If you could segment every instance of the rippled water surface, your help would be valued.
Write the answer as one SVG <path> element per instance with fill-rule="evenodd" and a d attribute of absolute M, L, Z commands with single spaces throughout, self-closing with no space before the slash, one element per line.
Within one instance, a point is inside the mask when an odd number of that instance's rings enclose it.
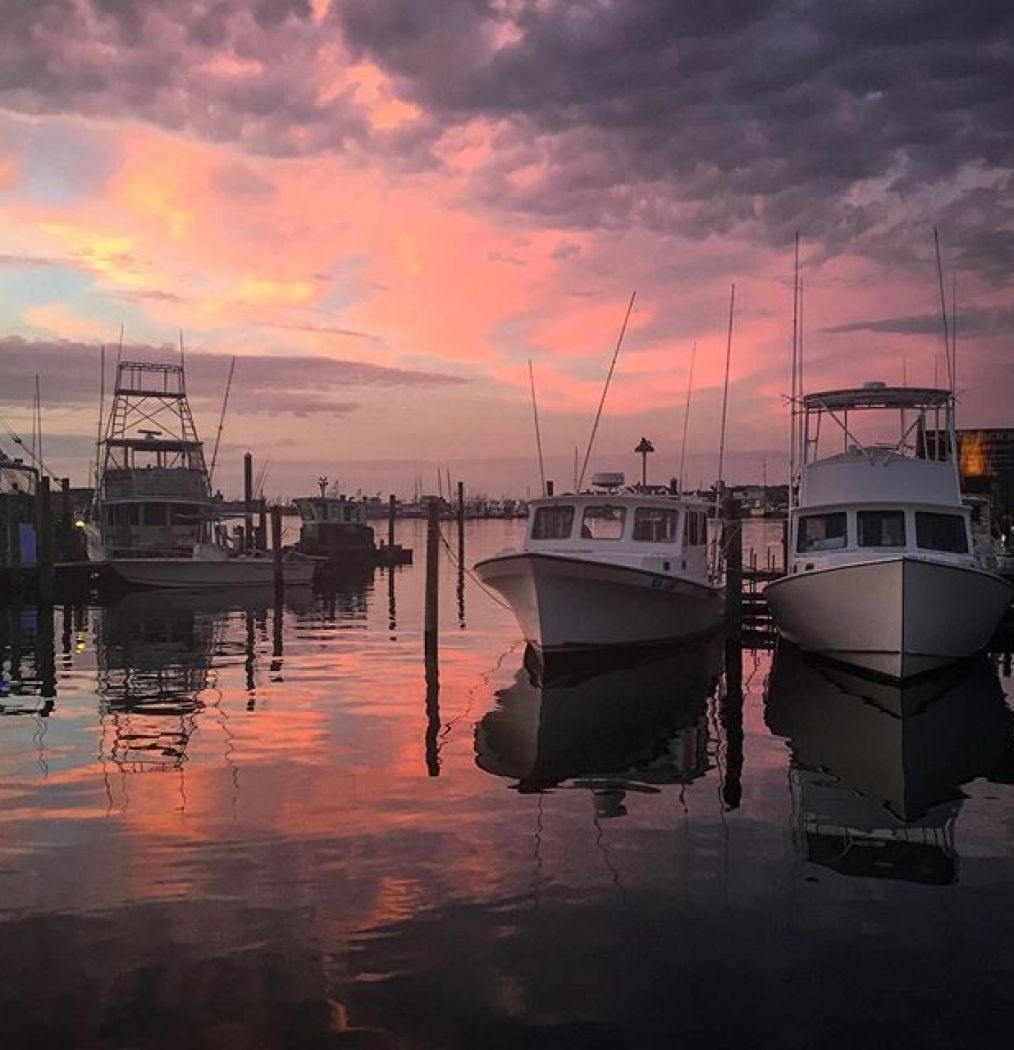
<path fill-rule="evenodd" d="M 654 661 L 541 683 L 527 671 L 514 619 L 454 566 L 458 540 L 452 524 L 441 555 L 439 679 L 425 675 L 423 652 L 424 523 L 400 522 L 398 540 L 415 548 L 416 566 L 354 580 L 333 596 L 289 593 L 281 609 L 267 595 L 132 595 L 108 608 L 0 609 L 3 683 L 0 710 L 0 1047 L 478 1047 L 870 1046 L 989 1047 L 1007 1043 L 1014 976 L 1014 696 L 1002 656 L 985 657 L 901 692 L 811 664 L 790 651 L 726 653 L 716 642 Z M 510 543 L 520 523 L 471 522 L 465 534 L 468 562 Z"/>

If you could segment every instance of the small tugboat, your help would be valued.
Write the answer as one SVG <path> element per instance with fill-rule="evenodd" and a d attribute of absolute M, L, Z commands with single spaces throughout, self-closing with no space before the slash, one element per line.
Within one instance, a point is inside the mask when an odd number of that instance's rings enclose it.
<path fill-rule="evenodd" d="M 412 564 L 412 551 L 397 544 L 390 543 L 377 545 L 373 528 L 366 523 L 366 502 L 352 499 L 339 492 L 336 486 L 329 487 L 329 478 L 321 477 L 316 480 L 320 491 L 318 496 L 300 497 L 292 500 L 301 518 L 300 538 L 294 549 L 299 553 L 323 560 L 319 575 L 334 575 L 365 567 Z"/>

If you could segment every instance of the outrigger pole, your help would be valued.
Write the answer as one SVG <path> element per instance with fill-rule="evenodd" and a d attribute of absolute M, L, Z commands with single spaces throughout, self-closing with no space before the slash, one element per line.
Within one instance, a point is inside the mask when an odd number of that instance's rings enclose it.
<path fill-rule="evenodd" d="M 694 369 L 697 341 L 693 341 L 687 389 L 686 403 L 683 424 L 683 429 L 680 453 L 678 481 L 679 491 L 681 495 L 684 488 L 684 467 L 691 402 Z"/>
<path fill-rule="evenodd" d="M 546 484 L 542 444 L 537 407 L 533 368 L 531 358 L 529 358 L 528 363 L 533 412 L 538 455 L 539 463 L 542 495 L 546 496 Z"/>
<path fill-rule="evenodd" d="M 632 293 L 618 338 L 605 384 L 593 425 L 582 467 L 576 488 L 580 492 L 605 400 L 618 356 L 636 297 L 636 288 Z"/>
<path fill-rule="evenodd" d="M 236 358 L 234 355 L 231 361 L 229 373 L 214 447 L 211 462 L 208 473 L 209 485 L 213 476 L 221 436 L 234 372 L 236 362 Z"/>

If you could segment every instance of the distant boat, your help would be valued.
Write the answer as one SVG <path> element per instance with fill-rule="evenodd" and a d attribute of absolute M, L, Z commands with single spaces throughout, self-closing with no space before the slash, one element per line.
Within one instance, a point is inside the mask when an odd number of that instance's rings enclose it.
<path fill-rule="evenodd" d="M 787 574 L 768 585 L 765 594 L 775 624 L 781 635 L 801 648 L 894 679 L 905 679 L 977 653 L 988 643 L 1011 599 L 1012 586 L 998 575 L 981 567 L 974 557 L 968 506 L 963 505 L 954 453 L 953 394 L 950 390 L 869 385 L 808 395 L 802 398 L 799 487 L 790 509 Z M 877 413 L 875 439 L 864 442 L 857 434 L 864 413 Z M 839 449 L 828 455 L 822 445 L 836 437 Z M 929 441 L 929 421 L 943 437 Z"/>
<path fill-rule="evenodd" d="M 89 534 L 89 553 L 93 560 L 104 562 L 128 583 L 134 586 L 179 588 L 264 585 L 274 580 L 273 556 L 264 552 L 233 550 L 227 545 L 220 498 L 212 494 L 210 476 L 188 402 L 182 364 L 119 362 L 107 433 L 101 444 L 102 455 Z M 285 584 L 311 584 L 317 561 L 290 553 L 281 561 Z"/>
<path fill-rule="evenodd" d="M 645 488 L 624 489 L 623 474 L 597 474 L 591 482 L 600 490 L 533 500 L 522 549 L 504 551 L 474 565 L 481 582 L 501 594 L 512 608 L 526 641 L 546 656 L 614 648 L 651 647 L 682 642 L 707 635 L 718 627 L 724 616 L 724 593 L 709 564 L 707 503 Z"/>
<path fill-rule="evenodd" d="M 295 548 L 297 552 L 322 560 L 322 571 L 337 573 L 369 566 L 411 564 L 412 551 L 397 544 L 376 545 L 374 528 L 367 524 L 367 505 L 365 501 L 351 499 L 332 488 L 328 490 L 328 477 L 318 479 L 319 495 L 295 498 L 293 503 L 301 519 L 300 536 Z"/>

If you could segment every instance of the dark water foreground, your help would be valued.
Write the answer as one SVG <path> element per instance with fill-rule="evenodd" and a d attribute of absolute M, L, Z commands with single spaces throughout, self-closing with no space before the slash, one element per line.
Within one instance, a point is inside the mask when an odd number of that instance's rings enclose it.
<path fill-rule="evenodd" d="M 727 653 L 716 642 L 654 661 L 543 682 L 529 673 L 512 618 L 445 562 L 442 581 L 439 689 L 427 688 L 422 655 L 423 566 L 366 576 L 332 595 L 290 594 L 281 608 L 267 595 L 133 595 L 108 608 L 0 609 L 0 1047 L 188 1047 L 622 1048 L 695 1046 L 992 1047 L 1007 1045 L 1014 1007 L 1014 716 L 1002 657 L 982 658 L 900 691 L 808 662 L 792 651 Z M 513 526 L 496 522 L 469 525 L 469 559 L 504 546 Z M 398 537 L 421 552 L 421 534 Z"/>

